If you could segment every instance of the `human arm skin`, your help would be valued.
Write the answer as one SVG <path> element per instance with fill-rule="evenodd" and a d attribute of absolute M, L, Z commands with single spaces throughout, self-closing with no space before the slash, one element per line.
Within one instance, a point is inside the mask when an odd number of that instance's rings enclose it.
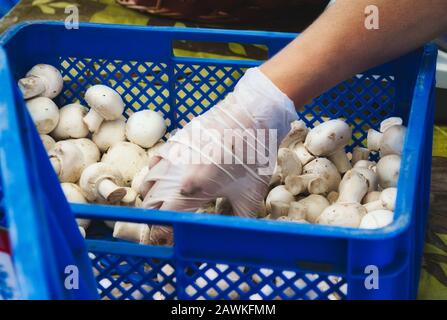
<path fill-rule="evenodd" d="M 447 0 L 354 0 L 337 0 L 335 4 L 330 7 L 308 28 L 285 48 L 261 66 L 261 71 L 283 92 L 292 99 L 298 109 L 313 98 L 342 81 L 347 79 L 355 74 L 390 60 L 410 51 L 435 38 L 447 30 Z M 376 5 L 379 10 L 379 30 L 368 30 L 365 26 L 365 8 L 370 5 Z"/>

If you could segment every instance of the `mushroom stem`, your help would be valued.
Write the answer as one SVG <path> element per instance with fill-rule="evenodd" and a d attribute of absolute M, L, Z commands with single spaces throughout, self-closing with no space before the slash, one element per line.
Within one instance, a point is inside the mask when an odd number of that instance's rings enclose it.
<path fill-rule="evenodd" d="M 273 201 L 272 203 L 271 201 L 271 215 L 270 213 L 271 219 L 277 219 L 282 216 L 287 216 L 289 211 L 290 205 L 289 203 L 281 202 L 277 201 Z"/>
<path fill-rule="evenodd" d="M 294 195 L 298 195 L 307 191 L 313 194 L 318 194 L 326 192 L 328 188 L 327 183 L 320 177 L 316 174 L 307 174 L 298 176 L 296 175 L 291 175 L 285 178 L 285 186 L 288 191 Z"/>
<path fill-rule="evenodd" d="M 352 167 L 350 162 L 344 149 L 340 149 L 328 157 L 329 160 L 333 162 L 333 163 L 337 168 L 340 173 L 343 174 L 350 170 Z"/>
<path fill-rule="evenodd" d="M 23 78 L 18 81 L 18 85 L 23 95 L 26 100 L 40 95 L 45 92 L 46 88 L 45 86 L 45 82 L 41 78 L 34 76 L 29 76 L 24 78 Z"/>
<path fill-rule="evenodd" d="M 119 201 L 125 197 L 126 195 L 126 188 L 117 186 L 114 182 L 108 179 L 103 179 L 98 185 L 98 191 L 100 195 L 110 203 L 114 203 Z"/>
<path fill-rule="evenodd" d="M 146 224 L 133 223 L 127 222 L 123 222 L 119 221 L 115 223 L 113 234 L 113 237 L 142 244 L 149 244 L 150 227 Z"/>
<path fill-rule="evenodd" d="M 83 119 L 84 122 L 87 126 L 90 132 L 94 132 L 98 131 L 99 128 L 104 119 L 101 115 L 92 108 L 91 108 L 87 114 Z"/>
<path fill-rule="evenodd" d="M 61 164 L 59 159 L 55 157 L 50 157 L 50 162 L 54 170 L 58 176 L 59 176 L 61 169 Z"/>
<path fill-rule="evenodd" d="M 353 150 L 352 157 L 352 164 L 354 165 L 360 161 L 363 160 L 369 160 L 370 150 L 366 149 L 368 148 L 359 147 L 355 147 Z"/>
<path fill-rule="evenodd" d="M 294 145 L 291 148 L 295 153 L 301 162 L 302 165 L 304 166 L 316 158 L 314 156 L 308 151 L 304 145 L 305 144 L 301 142 Z"/>
<path fill-rule="evenodd" d="M 377 201 L 374 201 L 367 203 L 363 205 L 367 211 L 367 212 L 371 212 L 379 210 L 383 210 L 388 209 L 382 204 L 384 203 L 380 200 L 375 200 Z"/>

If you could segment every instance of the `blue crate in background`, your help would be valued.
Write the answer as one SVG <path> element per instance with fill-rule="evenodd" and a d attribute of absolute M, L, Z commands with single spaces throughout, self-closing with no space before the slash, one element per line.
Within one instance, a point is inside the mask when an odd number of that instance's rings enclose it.
<path fill-rule="evenodd" d="M 68 30 L 59 22 L 34 22 L 19 24 L 6 32 L 0 41 L 8 57 L 0 71 L 3 92 L 0 98 L 1 168 L 3 172 L 4 202 L 10 228 L 15 261 L 22 297 L 27 298 L 181 299 L 410 299 L 416 296 L 429 198 L 436 48 L 429 45 L 396 60 L 353 77 L 325 93 L 306 106 L 303 117 L 309 126 L 314 126 L 327 118 L 345 118 L 353 128 L 355 137 L 348 149 L 365 143 L 366 133 L 370 127 L 377 128 L 381 120 L 390 116 L 401 116 L 409 127 L 402 158 L 402 168 L 394 224 L 379 230 L 364 230 L 313 225 L 292 224 L 243 218 L 93 205 L 68 205 L 14 82 L 36 63 L 47 63 L 60 67 L 66 84 L 58 102 L 59 106 L 76 101 L 83 103 L 83 95 L 88 87 L 97 83 L 107 84 L 119 92 L 127 104 L 126 115 L 145 108 L 153 109 L 164 115 L 170 130 L 181 127 L 191 119 L 210 108 L 230 91 L 247 68 L 258 65 L 262 61 L 200 58 L 174 55 L 173 46 L 174 41 L 242 43 L 266 46 L 271 57 L 294 38 L 295 34 L 243 31 L 81 24 L 80 30 Z M 128 221 L 173 226 L 175 243 L 173 247 L 147 246 L 94 236 L 84 242 L 78 233 L 74 216 L 98 220 Z M 62 280 L 67 265 L 76 265 L 81 275 L 80 290 L 66 290 Z M 365 285 L 365 267 L 376 265 L 379 271 L 379 288 L 371 291 Z"/>

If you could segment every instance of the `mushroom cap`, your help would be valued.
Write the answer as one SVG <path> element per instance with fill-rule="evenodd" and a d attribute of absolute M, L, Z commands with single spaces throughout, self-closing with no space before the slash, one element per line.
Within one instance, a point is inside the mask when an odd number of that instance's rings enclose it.
<path fill-rule="evenodd" d="M 290 203 L 295 200 L 294 196 L 286 189 L 284 185 L 279 185 L 271 190 L 267 196 L 266 201 L 266 209 L 268 213 L 270 213 L 272 208 L 271 207 L 271 203 L 273 202 L 277 202 Z"/>
<path fill-rule="evenodd" d="M 130 184 L 135 175 L 145 166 L 147 166 L 149 161 L 147 154 L 144 149 L 137 145 L 130 142 L 120 142 L 109 148 L 109 150 L 103 156 L 101 160 L 102 162 L 107 163 L 113 166 L 119 170 L 124 180 L 125 186 L 130 186 Z"/>
<path fill-rule="evenodd" d="M 27 108 L 30 113 L 40 135 L 41 134 L 47 134 L 54 130 L 58 124 L 59 118 L 59 110 L 57 106 L 51 99 L 44 97 L 38 97 L 29 100 L 26 102 Z"/>
<path fill-rule="evenodd" d="M 49 157 L 54 157 L 58 159 L 61 165 L 59 175 L 59 180 L 62 182 L 74 182 L 78 181 L 84 166 L 83 167 L 84 161 L 83 156 L 81 151 L 76 144 L 70 141 L 58 141 L 54 146 L 48 153 Z"/>
<path fill-rule="evenodd" d="M 106 120 L 114 120 L 120 117 L 124 110 L 125 105 L 119 93 L 107 86 L 103 85 L 95 85 L 89 88 L 88 88 L 85 94 L 85 100 L 91 109 L 92 108 Z"/>
<path fill-rule="evenodd" d="M 318 217 L 316 222 L 319 224 L 338 226 L 355 228 L 359 227 L 362 219 L 366 215 L 366 210 L 361 204 L 355 203 L 336 203 L 323 210 L 320 216 Z"/>
<path fill-rule="evenodd" d="M 389 225 L 393 222 L 394 217 L 394 213 L 392 211 L 386 210 L 378 210 L 367 213 L 362 219 L 359 227 L 363 229 L 377 229 L 382 228 Z"/>
<path fill-rule="evenodd" d="M 308 151 L 316 156 L 327 156 L 344 147 L 349 143 L 352 137 L 352 130 L 346 122 L 338 119 L 334 119 L 322 123 L 312 129 L 308 134 L 305 141 L 305 145 Z"/>
<path fill-rule="evenodd" d="M 76 184 L 72 183 L 61 183 L 61 187 L 66 198 L 68 202 L 73 203 L 87 203 L 87 201 L 85 197 L 82 192 L 81 188 Z"/>
<path fill-rule="evenodd" d="M 111 165 L 106 163 L 99 162 L 90 165 L 83 171 L 79 182 L 80 186 L 86 197 L 89 201 L 102 200 L 106 200 L 99 194 L 98 187 L 99 183 L 103 180 L 106 179 L 110 180 L 119 186 L 123 186 L 123 181 L 121 173 L 116 168 Z"/>
<path fill-rule="evenodd" d="M 358 160 L 360 161 L 356 162 L 353 168 L 364 168 L 371 169 L 376 166 L 376 163 L 374 161 L 364 160 Z"/>
<path fill-rule="evenodd" d="M 307 164 L 303 168 L 303 174 L 314 174 L 318 175 L 322 178 L 327 181 L 328 185 L 328 192 L 333 191 L 337 191 L 339 185 L 341 181 L 341 176 L 339 172 L 333 163 L 329 160 L 325 158 L 317 158 Z"/>
<path fill-rule="evenodd" d="M 120 117 L 119 119 L 107 121 L 102 122 L 99 128 L 96 132 L 92 134 L 92 138 L 93 142 L 97 145 L 101 152 L 106 152 L 109 148 L 115 144 L 126 140 L 125 133 L 126 123 L 124 117 Z"/>
<path fill-rule="evenodd" d="M 88 136 L 89 132 L 87 125 L 84 123 L 83 118 L 87 113 L 87 108 L 77 103 L 76 103 L 66 105 L 59 110 L 59 121 L 56 127 L 51 134 L 55 139 L 59 140 L 73 138 L 83 138 Z"/>
<path fill-rule="evenodd" d="M 380 125 L 380 132 L 383 133 L 385 132 L 392 126 L 398 125 L 399 126 L 403 124 L 403 119 L 399 117 L 391 117 L 382 121 Z"/>
<path fill-rule="evenodd" d="M 128 118 L 126 126 L 126 135 L 128 140 L 144 148 L 148 148 L 151 147 L 164 136 L 167 128 L 163 117 L 158 113 L 152 110 L 142 110 L 134 113 Z"/>
<path fill-rule="evenodd" d="M 54 146 L 56 142 L 55 141 L 51 136 L 45 134 L 41 134 L 40 137 L 41 140 L 47 152 Z"/>
<path fill-rule="evenodd" d="M 278 151 L 277 162 L 275 170 L 278 175 L 283 182 L 287 176 L 292 175 L 300 175 L 302 172 L 302 165 L 300 160 L 296 154 L 291 150 L 287 148 L 280 148 Z"/>
<path fill-rule="evenodd" d="M 99 161 L 100 157 L 100 152 L 97 146 L 94 142 L 87 138 L 81 138 L 77 139 L 72 139 L 66 140 L 72 142 L 76 144 L 76 145 L 81 151 L 83 155 L 84 159 L 84 167 L 86 167 L 91 164 Z"/>
<path fill-rule="evenodd" d="M 309 131 L 304 121 L 300 120 L 294 120 L 290 125 L 290 130 L 286 136 L 283 140 L 280 145 L 280 148 L 292 148 L 295 144 L 304 142 L 305 139 Z"/>
<path fill-rule="evenodd" d="M 33 67 L 27 72 L 26 77 L 34 76 L 42 79 L 45 85 L 45 91 L 40 95 L 43 97 L 47 97 L 51 99 L 59 95 L 62 90 L 63 86 L 63 79 L 61 74 L 59 70 L 51 65 L 45 64 L 38 64 Z"/>
<path fill-rule="evenodd" d="M 379 185 L 384 188 L 396 187 L 398 181 L 400 170 L 401 157 L 397 155 L 389 155 L 382 157 L 379 161 L 377 165 L 377 172 L 379 179 Z"/>
<path fill-rule="evenodd" d="M 381 141 L 380 150 L 381 157 L 391 154 L 401 155 L 404 143 L 406 132 L 406 127 L 400 125 L 396 125 L 388 128 L 383 134 Z"/>

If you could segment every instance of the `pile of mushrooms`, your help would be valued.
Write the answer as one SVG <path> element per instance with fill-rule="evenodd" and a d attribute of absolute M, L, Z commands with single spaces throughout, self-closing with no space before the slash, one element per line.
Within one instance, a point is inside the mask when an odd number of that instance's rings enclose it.
<path fill-rule="evenodd" d="M 99 84 L 89 87 L 85 93 L 86 106 L 76 103 L 69 104 L 59 108 L 52 99 L 57 97 L 63 89 L 63 78 L 59 70 L 50 65 L 40 64 L 33 67 L 18 84 L 26 101 L 27 107 L 36 126 L 51 163 L 61 183 L 62 190 L 70 203 L 90 203 L 136 207 L 141 207 L 140 186 L 148 170 L 149 158 L 156 154 L 160 147 L 164 143 L 162 139 L 166 132 L 166 125 L 162 115 L 151 110 L 144 110 L 133 113 L 127 120 L 123 115 L 125 104 L 119 93 L 107 86 Z M 141 224 L 107 221 L 107 225 L 113 228 L 115 237 L 138 242 L 148 242 L 149 226 Z M 76 219 L 81 233 L 84 237 L 91 221 L 84 219 Z"/>
<path fill-rule="evenodd" d="M 266 211 L 261 214 L 261 218 L 300 223 L 309 223 L 353 228 L 376 229 L 385 227 L 393 222 L 402 150 L 406 131 L 401 118 L 393 117 L 383 121 L 380 126 L 380 132 L 370 128 L 367 139 L 367 148 L 356 146 L 350 154 L 345 151 L 352 138 L 352 130 L 342 119 L 327 120 L 311 129 L 307 128 L 303 121 L 296 121 L 291 124 L 291 130 L 280 146 L 275 171 L 270 182 L 270 190 L 265 199 Z M 375 153 L 381 159 L 376 162 L 370 160 Z"/>

